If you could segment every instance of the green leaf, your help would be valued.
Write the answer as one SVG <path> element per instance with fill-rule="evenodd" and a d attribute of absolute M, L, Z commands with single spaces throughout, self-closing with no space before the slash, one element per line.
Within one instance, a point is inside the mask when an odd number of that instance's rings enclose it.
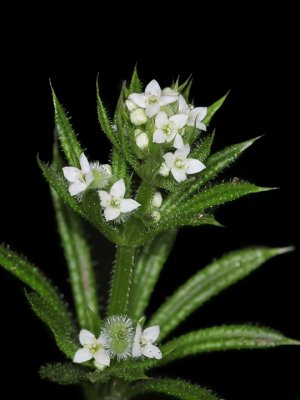
<path fill-rule="evenodd" d="M 182 191 L 181 190 L 176 193 L 171 193 L 166 199 L 163 204 L 161 208 L 162 212 L 173 213 L 174 208 L 175 208 L 180 204 L 186 201 L 190 196 L 201 188 L 204 184 L 213 179 L 227 167 L 233 163 L 240 155 L 256 141 L 260 137 L 258 137 L 241 143 L 226 147 L 226 148 L 210 156 L 206 163 L 206 169 L 202 171 L 198 178 L 189 184 L 189 186 L 184 186 Z"/>
<path fill-rule="evenodd" d="M 39 373 L 42 379 L 47 379 L 51 381 L 62 385 L 66 385 L 77 384 L 88 381 L 88 373 L 86 369 L 73 363 L 58 363 L 54 364 L 48 364 L 41 367 Z"/>
<path fill-rule="evenodd" d="M 53 307 L 55 311 L 64 315 L 68 314 L 65 306 L 60 296 L 55 289 L 46 278 L 38 269 L 37 267 L 27 261 L 25 258 L 18 255 L 8 247 L 3 246 L 5 245 L 0 245 L 0 264 L 8 271 L 14 275 L 33 290 L 46 300 Z"/>
<path fill-rule="evenodd" d="M 77 336 L 73 326 L 70 321 L 69 318 L 65 318 L 65 314 L 58 311 L 44 298 L 33 292 L 31 293 L 26 293 L 26 296 L 33 310 L 40 319 L 50 328 L 54 335 L 58 346 L 63 353 L 68 357 L 72 359 L 79 346 L 77 342 Z"/>
<path fill-rule="evenodd" d="M 127 394 L 130 399 L 144 393 L 151 392 L 159 393 L 163 394 L 183 400 L 216 400 L 220 399 L 217 397 L 208 390 L 184 381 L 175 379 L 154 379 L 148 381 L 139 383 L 132 387 L 128 390 Z"/>
<path fill-rule="evenodd" d="M 121 179 L 125 179 L 127 170 L 127 164 L 125 159 L 122 153 L 120 153 L 120 151 L 115 148 L 113 148 L 112 155 L 112 166 L 113 174 L 118 180 Z"/>
<path fill-rule="evenodd" d="M 223 104 L 227 97 L 229 93 L 228 91 L 222 98 L 218 100 L 214 103 L 208 107 L 207 113 L 205 117 L 202 122 L 206 125 L 208 125 L 210 122 L 215 113 L 218 111 Z"/>
<path fill-rule="evenodd" d="M 72 291 L 79 323 L 82 328 L 92 330 L 92 323 L 88 309 L 90 309 L 95 313 L 99 313 L 97 290 L 90 251 L 81 222 L 71 209 L 67 208 L 61 201 L 57 193 L 52 188 L 51 192 L 55 210 L 58 229 L 67 263 Z"/>
<path fill-rule="evenodd" d="M 140 80 L 138 76 L 137 67 L 136 65 L 135 67 L 132 76 L 128 95 L 132 93 L 141 93 L 142 91 L 142 85 Z"/>
<path fill-rule="evenodd" d="M 98 79 L 96 84 L 97 104 L 97 109 L 98 119 L 101 127 L 103 131 L 106 135 L 112 144 L 117 148 L 119 148 L 119 142 L 117 138 L 116 134 L 113 129 L 108 115 L 102 102 L 99 91 L 99 88 Z"/>
<path fill-rule="evenodd" d="M 222 326 L 203 329 L 183 335 L 169 342 L 162 347 L 162 353 L 167 355 L 160 362 L 165 363 L 192 355 L 214 351 L 250 349 L 258 349 L 274 347 L 284 345 L 291 345 L 300 344 L 300 342 L 284 337 L 282 334 L 268 328 L 245 325 L 234 325 L 230 326 Z"/>
<path fill-rule="evenodd" d="M 184 284 L 170 297 L 166 300 L 153 316 L 148 325 L 160 325 L 160 341 L 164 338 L 173 330 L 185 319 L 198 308 L 225 289 L 246 276 L 259 267 L 269 259 L 277 255 L 283 254 L 292 250 L 289 248 L 274 248 L 256 247 L 232 252 L 215 261 L 197 273 Z"/>
<path fill-rule="evenodd" d="M 135 321 L 142 317 L 150 299 L 152 293 L 161 271 L 164 265 L 167 260 L 173 246 L 177 233 L 177 229 L 172 229 L 157 236 L 154 240 L 147 243 L 140 251 L 135 267 L 132 289 L 130 297 L 129 310 L 129 316 Z"/>
<path fill-rule="evenodd" d="M 76 167 L 80 167 L 79 158 L 83 151 L 78 140 L 70 122 L 63 108 L 59 102 L 52 87 L 52 93 L 55 112 L 55 123 L 56 131 L 62 147 L 64 153 L 67 160 L 70 165 Z"/>
<path fill-rule="evenodd" d="M 201 143 L 197 145 L 197 146 L 192 152 L 190 156 L 190 158 L 194 158 L 199 160 L 202 162 L 204 162 L 210 154 L 211 150 L 211 148 L 215 135 L 215 130 L 213 133 L 209 135 L 204 139 L 203 139 Z"/>

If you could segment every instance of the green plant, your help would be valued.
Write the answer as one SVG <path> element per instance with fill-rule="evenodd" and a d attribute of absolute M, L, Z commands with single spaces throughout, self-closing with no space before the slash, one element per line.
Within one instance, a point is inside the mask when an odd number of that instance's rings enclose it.
<path fill-rule="evenodd" d="M 218 399 L 216 395 L 205 389 L 181 380 L 151 378 L 152 370 L 180 358 L 211 351 L 266 348 L 282 345 L 299 345 L 299 342 L 267 328 L 245 325 L 219 326 L 196 331 L 168 340 L 168 336 L 199 307 L 226 288 L 245 277 L 272 257 L 289 252 L 291 248 L 275 248 L 257 247 L 234 251 L 202 268 L 167 299 L 152 316 L 145 317 L 147 306 L 161 271 L 172 249 L 178 229 L 182 226 L 219 225 L 214 216 L 215 207 L 249 194 L 270 190 L 239 179 L 220 183 L 215 180 L 222 171 L 233 163 L 257 138 L 233 145 L 215 153 L 210 153 L 215 133 L 206 133 L 207 127 L 216 111 L 223 105 L 226 95 L 209 107 L 192 107 L 189 102 L 190 80 L 181 84 L 177 81 L 162 91 L 156 81 L 149 82 L 144 93 L 135 68 L 130 84 L 123 86 L 113 120 L 108 115 L 97 90 L 98 117 L 102 129 L 112 144 L 111 164 L 89 163 L 66 114 L 53 91 L 56 131 L 60 146 L 55 141 L 52 164 L 48 165 L 38 159 L 39 166 L 50 186 L 60 235 L 68 268 L 76 312 L 76 324 L 69 309 L 58 292 L 37 268 L 5 246 L 0 246 L 0 264 L 21 280 L 32 290 L 25 295 L 34 312 L 53 332 L 57 345 L 69 361 L 64 363 L 41 366 L 40 377 L 62 384 L 81 384 L 87 399 L 130 399 L 146 392 L 157 392 L 184 399 Z M 113 264 L 108 305 L 105 316 L 101 314 L 92 257 L 82 224 L 82 218 L 94 226 L 105 238 L 116 245 L 116 258 Z"/>

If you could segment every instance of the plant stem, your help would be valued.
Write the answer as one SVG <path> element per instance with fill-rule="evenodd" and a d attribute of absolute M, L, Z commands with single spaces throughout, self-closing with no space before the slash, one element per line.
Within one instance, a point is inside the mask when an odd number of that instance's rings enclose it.
<path fill-rule="evenodd" d="M 116 257 L 113 274 L 111 286 L 110 297 L 108 309 L 108 316 L 117 315 L 123 315 L 127 313 L 128 303 L 130 290 L 131 286 L 132 276 L 134 264 L 135 248 L 126 246 L 117 246 Z"/>

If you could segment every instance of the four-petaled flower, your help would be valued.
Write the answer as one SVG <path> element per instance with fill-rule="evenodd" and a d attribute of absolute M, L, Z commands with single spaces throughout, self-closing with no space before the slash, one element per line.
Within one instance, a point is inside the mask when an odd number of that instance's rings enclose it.
<path fill-rule="evenodd" d="M 104 216 L 107 221 L 113 220 L 119 217 L 123 213 L 127 213 L 133 211 L 141 205 L 138 202 L 132 199 L 124 199 L 124 197 L 126 190 L 125 184 L 123 178 L 114 183 L 111 188 L 109 194 L 107 191 L 99 190 L 98 193 L 101 201 L 101 205 L 104 209 Z"/>
<path fill-rule="evenodd" d="M 181 182 L 187 179 L 187 174 L 194 174 L 199 172 L 206 168 L 204 164 L 200 161 L 196 159 L 187 158 L 190 152 L 190 145 L 188 144 L 184 145 L 181 135 L 177 135 L 174 142 L 174 147 L 178 149 L 174 153 L 168 152 L 163 157 L 165 162 L 161 171 L 161 175 L 167 176 L 170 171 L 177 182 Z"/>
<path fill-rule="evenodd" d="M 109 355 L 105 349 L 107 345 L 105 338 L 102 334 L 97 338 L 89 331 L 85 329 L 81 329 L 79 336 L 80 345 L 84 346 L 76 352 L 74 356 L 73 363 L 82 363 L 94 359 L 94 363 L 95 367 L 101 370 L 110 365 L 110 359 Z"/>
<path fill-rule="evenodd" d="M 146 87 L 144 93 L 133 93 L 129 95 L 128 99 L 139 107 L 145 109 L 147 116 L 150 118 L 157 114 L 160 110 L 160 107 L 177 101 L 178 97 L 178 93 L 174 92 L 167 92 L 167 94 L 162 93 L 160 86 L 156 80 L 152 80 Z M 126 103 L 128 107 L 132 108 L 132 103 Z"/>
<path fill-rule="evenodd" d="M 170 117 L 169 118 L 165 112 L 159 112 L 155 119 L 155 123 L 156 129 L 153 135 L 153 142 L 158 143 L 170 142 L 174 139 L 177 134 L 179 129 L 183 128 L 186 124 L 189 117 L 185 114 L 177 114 Z"/>
<path fill-rule="evenodd" d="M 205 117 L 207 114 L 207 107 L 195 107 L 195 108 L 192 106 L 187 104 L 183 96 L 181 94 L 178 99 L 178 112 L 181 113 L 186 114 L 188 117 L 187 121 L 187 125 L 192 127 L 196 126 L 197 129 L 206 130 L 206 125 L 202 122 Z"/>
<path fill-rule="evenodd" d="M 135 334 L 134 341 L 133 339 L 132 356 L 135 357 L 140 357 L 143 355 L 149 358 L 162 359 L 162 354 L 159 348 L 154 344 L 157 340 L 159 336 L 160 332 L 160 328 L 158 325 L 149 327 L 142 331 L 142 326 L 138 323 Z"/>
<path fill-rule="evenodd" d="M 80 156 L 80 163 L 81 169 L 74 167 L 67 166 L 62 169 L 65 178 L 71 183 L 69 187 L 69 192 L 71 196 L 74 196 L 86 190 L 86 189 L 94 179 L 93 173 L 90 164 L 83 152 Z"/>

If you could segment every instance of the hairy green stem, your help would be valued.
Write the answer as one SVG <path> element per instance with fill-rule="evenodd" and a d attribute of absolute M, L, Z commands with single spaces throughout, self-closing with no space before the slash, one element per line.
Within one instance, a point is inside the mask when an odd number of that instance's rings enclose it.
<path fill-rule="evenodd" d="M 113 273 L 108 310 L 108 316 L 117 315 L 123 315 L 127 313 L 129 296 L 131 286 L 133 269 L 134 266 L 135 248 L 126 246 L 117 246 L 116 257 Z"/>

